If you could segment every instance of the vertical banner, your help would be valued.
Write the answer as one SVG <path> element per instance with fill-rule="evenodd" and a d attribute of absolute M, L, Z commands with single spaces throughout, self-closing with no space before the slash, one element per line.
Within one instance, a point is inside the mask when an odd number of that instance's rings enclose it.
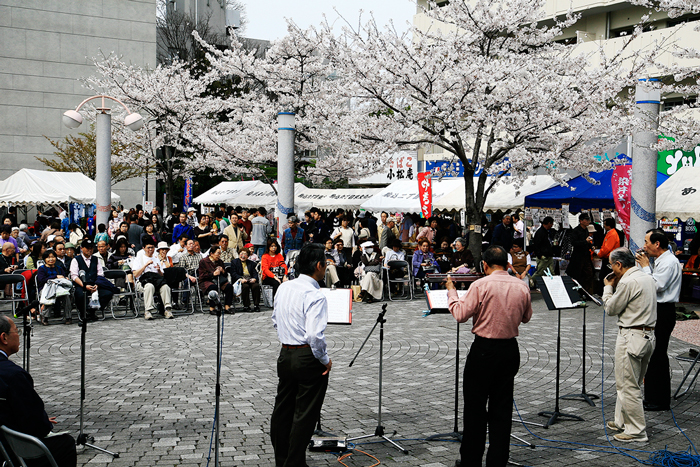
<path fill-rule="evenodd" d="M 420 172 L 417 177 L 419 189 L 419 195 L 421 207 L 421 211 L 424 218 L 430 218 L 432 214 L 432 184 L 430 172 Z"/>
<path fill-rule="evenodd" d="M 614 201 L 616 209 L 618 212 L 618 221 L 621 225 L 628 239 L 630 236 L 630 217 L 631 197 L 632 165 L 625 165 L 623 166 L 617 166 L 614 168 L 611 181 Z"/>
<path fill-rule="evenodd" d="M 183 207 L 183 211 L 185 211 L 189 208 L 192 201 L 192 181 L 191 177 L 190 177 L 186 179 L 184 192 Z"/>

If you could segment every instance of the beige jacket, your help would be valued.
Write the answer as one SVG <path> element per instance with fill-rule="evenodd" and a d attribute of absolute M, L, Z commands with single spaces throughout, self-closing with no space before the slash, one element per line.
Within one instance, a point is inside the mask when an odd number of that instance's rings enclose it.
<path fill-rule="evenodd" d="M 603 300 L 608 314 L 612 316 L 618 315 L 618 325 L 622 327 L 645 326 L 654 327 L 657 319 L 656 302 L 656 286 L 653 278 L 635 266 L 625 272 L 614 290 L 612 286 L 604 286 Z"/>

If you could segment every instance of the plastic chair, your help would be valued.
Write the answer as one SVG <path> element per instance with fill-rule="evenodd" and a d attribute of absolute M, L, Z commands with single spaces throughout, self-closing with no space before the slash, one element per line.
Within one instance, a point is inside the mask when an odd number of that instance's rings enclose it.
<path fill-rule="evenodd" d="M 126 281 L 127 273 L 124 269 L 115 269 L 111 270 L 104 270 L 104 277 L 113 282 L 117 279 L 124 279 L 125 285 L 124 292 L 116 293 L 114 294 L 110 303 L 110 311 L 114 319 L 118 319 L 137 318 L 139 315 L 139 296 L 135 289 L 127 279 Z M 132 305 L 131 309 L 133 316 L 127 318 L 127 314 L 130 310 L 128 303 L 125 307 L 123 315 L 117 316 L 114 311 L 115 305 L 114 306 L 115 298 L 118 302 L 121 298 L 125 298 L 127 302 L 131 301 Z"/>
<path fill-rule="evenodd" d="M 59 467 L 48 448 L 36 437 L 12 430 L 3 425 L 0 428 L 11 450 L 19 459 L 22 466 L 27 467 L 25 459 L 38 459 L 44 457 L 52 467 Z"/>

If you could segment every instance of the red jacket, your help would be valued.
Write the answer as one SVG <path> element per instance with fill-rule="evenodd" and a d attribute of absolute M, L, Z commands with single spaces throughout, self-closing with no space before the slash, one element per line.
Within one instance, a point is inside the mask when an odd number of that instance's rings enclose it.
<path fill-rule="evenodd" d="M 282 254 L 278 254 L 273 257 L 268 254 L 264 254 L 261 259 L 261 268 L 263 280 L 265 277 L 275 278 L 275 276 L 272 272 L 270 268 L 283 267 L 286 275 L 287 273 L 287 267 Z"/>

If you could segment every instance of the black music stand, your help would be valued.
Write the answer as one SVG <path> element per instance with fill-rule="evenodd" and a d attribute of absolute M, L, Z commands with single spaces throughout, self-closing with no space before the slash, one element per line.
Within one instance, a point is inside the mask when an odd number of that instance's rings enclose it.
<path fill-rule="evenodd" d="M 557 281 L 556 283 L 550 283 L 543 277 L 537 277 L 537 284 L 547 305 L 549 310 L 557 310 L 558 314 L 556 371 L 555 396 L 555 406 L 553 411 L 543 411 L 538 413 L 539 416 L 550 417 L 544 427 L 547 428 L 557 422 L 558 419 L 567 419 L 577 421 L 584 421 L 584 419 L 578 416 L 561 412 L 559 407 L 560 377 L 561 326 L 561 310 L 577 308 L 579 303 L 579 298 L 578 294 L 574 289 L 575 285 L 573 279 L 567 276 L 556 276 L 552 279 Z M 566 292 L 572 305 L 562 306 L 555 297 L 557 292 L 562 293 Z M 557 284 L 561 286 L 562 283 L 564 290 L 554 290 Z M 557 280 L 562 279 L 560 284 Z"/>

